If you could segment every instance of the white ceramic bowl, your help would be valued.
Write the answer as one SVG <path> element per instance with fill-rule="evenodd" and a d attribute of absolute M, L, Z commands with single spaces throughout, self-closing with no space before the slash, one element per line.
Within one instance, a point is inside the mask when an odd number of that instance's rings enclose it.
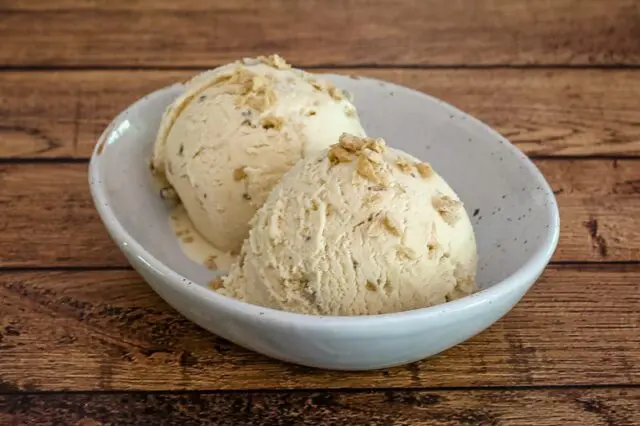
<path fill-rule="evenodd" d="M 357 79 L 328 75 L 335 85 L 353 92 L 363 124 L 369 135 L 384 137 L 389 145 L 402 149 L 432 164 L 459 194 L 472 218 L 477 236 L 479 255 L 478 283 L 482 291 L 456 301 L 437 306 L 400 313 L 357 317 L 324 317 L 295 314 L 252 305 L 222 296 L 206 287 L 214 275 L 185 257 L 168 222 L 169 211 L 158 195 L 147 165 L 163 109 L 184 90 L 182 85 L 175 85 L 158 91 L 136 102 L 117 117 L 100 137 L 90 163 L 90 185 L 96 207 L 111 236 L 134 267 L 163 299 L 189 319 L 206 329 L 237 344 L 275 358 L 295 363 L 322 368 L 353 370 L 382 368 L 411 362 L 436 354 L 477 334 L 506 314 L 521 298 L 540 275 L 555 250 L 559 232 L 559 213 L 553 193 L 538 169 L 513 145 L 478 120 L 438 100 L 407 88 L 370 79 Z"/>

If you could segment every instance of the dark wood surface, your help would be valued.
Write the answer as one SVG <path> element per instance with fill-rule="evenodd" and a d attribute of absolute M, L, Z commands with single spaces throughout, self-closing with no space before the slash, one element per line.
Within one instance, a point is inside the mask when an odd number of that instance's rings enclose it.
<path fill-rule="evenodd" d="M 446 0 L 258 0 L 184 1 L 0 0 L 0 425 L 149 425 L 153 424 L 288 425 L 640 425 L 640 2 L 633 0 Z M 238 347 L 200 329 L 172 310 L 130 269 L 100 223 L 87 190 L 87 162 L 96 139 L 113 116 L 142 95 L 229 60 L 277 51 L 294 63 L 321 71 L 369 76 L 399 83 L 432 94 L 474 115 L 499 130 L 533 158 L 556 192 L 561 211 L 561 241 L 549 269 L 511 313 L 485 332 L 433 358 L 394 369 L 353 373 L 322 371 L 281 363 Z"/>

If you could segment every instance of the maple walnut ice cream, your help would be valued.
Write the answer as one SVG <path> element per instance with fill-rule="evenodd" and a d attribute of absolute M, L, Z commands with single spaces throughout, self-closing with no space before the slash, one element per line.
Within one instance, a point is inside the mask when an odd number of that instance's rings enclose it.
<path fill-rule="evenodd" d="M 382 140 L 345 135 L 327 151 L 300 161 L 272 191 L 253 219 L 249 236 L 243 245 L 238 262 L 231 269 L 229 276 L 219 282 L 221 293 L 253 304 L 300 313 L 327 315 L 362 315 L 396 312 L 436 305 L 474 292 L 477 257 L 473 228 L 460 200 L 450 186 L 428 165 L 401 151 L 386 147 Z"/>
<path fill-rule="evenodd" d="M 152 163 L 154 171 L 174 189 L 196 230 L 220 251 L 237 253 L 248 233 L 248 223 L 283 174 L 299 161 L 328 147 L 344 132 L 364 135 L 355 108 L 342 92 L 329 83 L 300 70 L 293 69 L 278 55 L 240 61 L 198 75 L 186 83 L 186 91 L 170 105 L 163 117 L 155 145 Z"/>

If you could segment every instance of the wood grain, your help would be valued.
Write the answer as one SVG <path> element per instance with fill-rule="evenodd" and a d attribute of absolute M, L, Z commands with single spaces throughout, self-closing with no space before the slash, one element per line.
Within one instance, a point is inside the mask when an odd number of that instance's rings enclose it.
<path fill-rule="evenodd" d="M 640 60 L 640 7 L 635 0 L 564 0 L 542 1 L 479 0 L 475 1 L 403 0 L 304 0 L 293 2 L 282 0 L 231 0 L 219 1 L 191 0 L 183 2 L 127 0 L 104 2 L 85 0 L 53 2 L 38 0 L 3 2 L 0 7 L 0 39 L 4 40 L 0 54 L 0 66 L 165 66 L 173 67 L 188 66 L 207 67 L 245 56 L 275 52 L 283 54 L 294 63 L 306 66 L 330 64 L 354 65 L 373 64 L 457 65 L 639 64 Z"/>
<path fill-rule="evenodd" d="M 319 392 L 266 393 L 262 392 L 223 394 L 55 394 L 0 396 L 0 423 L 38 425 L 61 424 L 82 426 L 115 425 L 228 425 L 232 426 L 253 425 L 408 425 L 481 425 L 542 426 L 573 425 L 634 426 L 640 421 L 640 388 L 604 389 L 573 389 L 569 388 L 522 391 L 489 390 L 451 391 Z"/>
<path fill-rule="evenodd" d="M 42 272 L 0 272 L 0 382 L 2 391 L 92 390 L 268 389 L 458 387 L 481 386 L 608 385 L 628 385 L 640 382 L 640 264 L 597 267 L 552 266 L 514 310 L 484 333 L 440 355 L 426 361 L 387 370 L 348 373 L 316 370 L 278 362 L 236 346 L 202 330 L 171 309 L 132 271 Z"/>
<path fill-rule="evenodd" d="M 347 74 L 359 74 L 402 84 L 433 95 L 457 106 L 496 128 L 530 155 L 561 156 L 617 155 L 640 156 L 640 122 L 637 101 L 640 97 L 640 70 L 518 70 L 514 69 L 450 70 L 346 69 L 338 71 Z M 93 71 L 89 72 L 3 72 L 0 81 L 0 114 L 3 118 L 0 128 L 0 158 L 44 158 L 63 157 L 88 158 L 97 138 L 111 119 L 135 100 L 159 88 L 192 75 L 196 71 Z"/>
<path fill-rule="evenodd" d="M 0 206 L 4 206 L 0 221 L 0 267 L 61 267 L 65 266 L 98 267 L 127 266 L 126 262 L 108 236 L 93 206 L 88 189 L 86 164 L 0 164 Z M 640 160 L 561 160 L 547 159 L 535 161 L 556 191 L 561 213 L 561 239 L 553 261 L 640 261 Z"/>

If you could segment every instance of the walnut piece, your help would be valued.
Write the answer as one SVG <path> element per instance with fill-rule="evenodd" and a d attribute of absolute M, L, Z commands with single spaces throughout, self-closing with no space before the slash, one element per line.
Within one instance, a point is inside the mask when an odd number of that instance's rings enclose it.
<path fill-rule="evenodd" d="M 359 155 L 356 170 L 357 174 L 371 182 L 372 182 L 386 189 L 389 185 L 388 177 L 378 164 L 377 165 L 364 155 Z"/>
<path fill-rule="evenodd" d="M 272 115 L 268 115 L 268 116 L 262 118 L 261 121 L 261 126 L 266 129 L 272 129 L 279 130 L 283 127 L 284 123 L 284 119 L 285 118 Z"/>
<path fill-rule="evenodd" d="M 291 65 L 286 62 L 286 60 L 277 54 L 273 54 L 266 57 L 264 56 L 258 56 L 258 60 L 263 63 L 277 69 L 290 69 Z"/>
<path fill-rule="evenodd" d="M 345 99 L 344 93 L 339 89 L 332 85 L 328 87 L 328 92 L 332 99 L 336 101 L 340 101 Z"/>
<path fill-rule="evenodd" d="M 396 165 L 400 170 L 402 172 L 406 174 L 411 174 L 413 171 L 413 165 L 406 160 L 406 159 L 401 158 L 397 160 Z"/>
<path fill-rule="evenodd" d="M 427 179 L 431 177 L 434 173 L 434 172 L 432 168 L 429 164 L 425 163 L 419 163 L 415 165 L 415 166 L 418 171 L 423 178 Z"/>
<path fill-rule="evenodd" d="M 264 111 L 276 102 L 276 95 L 268 80 L 258 75 L 244 67 L 238 66 L 234 71 L 229 81 L 231 83 L 238 84 L 238 88 L 236 92 L 238 96 L 235 103 L 237 107 L 246 105 L 259 111 Z"/>
<path fill-rule="evenodd" d="M 402 236 L 400 231 L 396 225 L 389 217 L 390 216 L 384 216 L 382 223 L 385 229 L 391 234 L 398 237 Z"/>
<path fill-rule="evenodd" d="M 234 181 L 240 181 L 246 178 L 247 176 L 246 172 L 244 167 L 238 167 L 240 168 L 236 168 L 233 172 L 233 177 Z"/>
<path fill-rule="evenodd" d="M 341 163 L 346 163 L 351 161 L 352 157 L 350 153 L 345 149 L 339 145 L 336 144 L 331 147 L 328 153 L 328 157 L 331 164 L 334 165 Z"/>
<path fill-rule="evenodd" d="M 224 283 L 223 278 L 221 277 L 217 277 L 215 278 L 209 282 L 209 285 L 212 289 L 217 290 L 221 289 L 223 287 Z"/>
<path fill-rule="evenodd" d="M 437 212 L 438 212 L 445 222 L 451 226 L 455 225 L 459 219 L 459 212 L 463 205 L 462 202 L 451 197 L 446 195 L 437 195 L 432 198 L 432 203 Z"/>

